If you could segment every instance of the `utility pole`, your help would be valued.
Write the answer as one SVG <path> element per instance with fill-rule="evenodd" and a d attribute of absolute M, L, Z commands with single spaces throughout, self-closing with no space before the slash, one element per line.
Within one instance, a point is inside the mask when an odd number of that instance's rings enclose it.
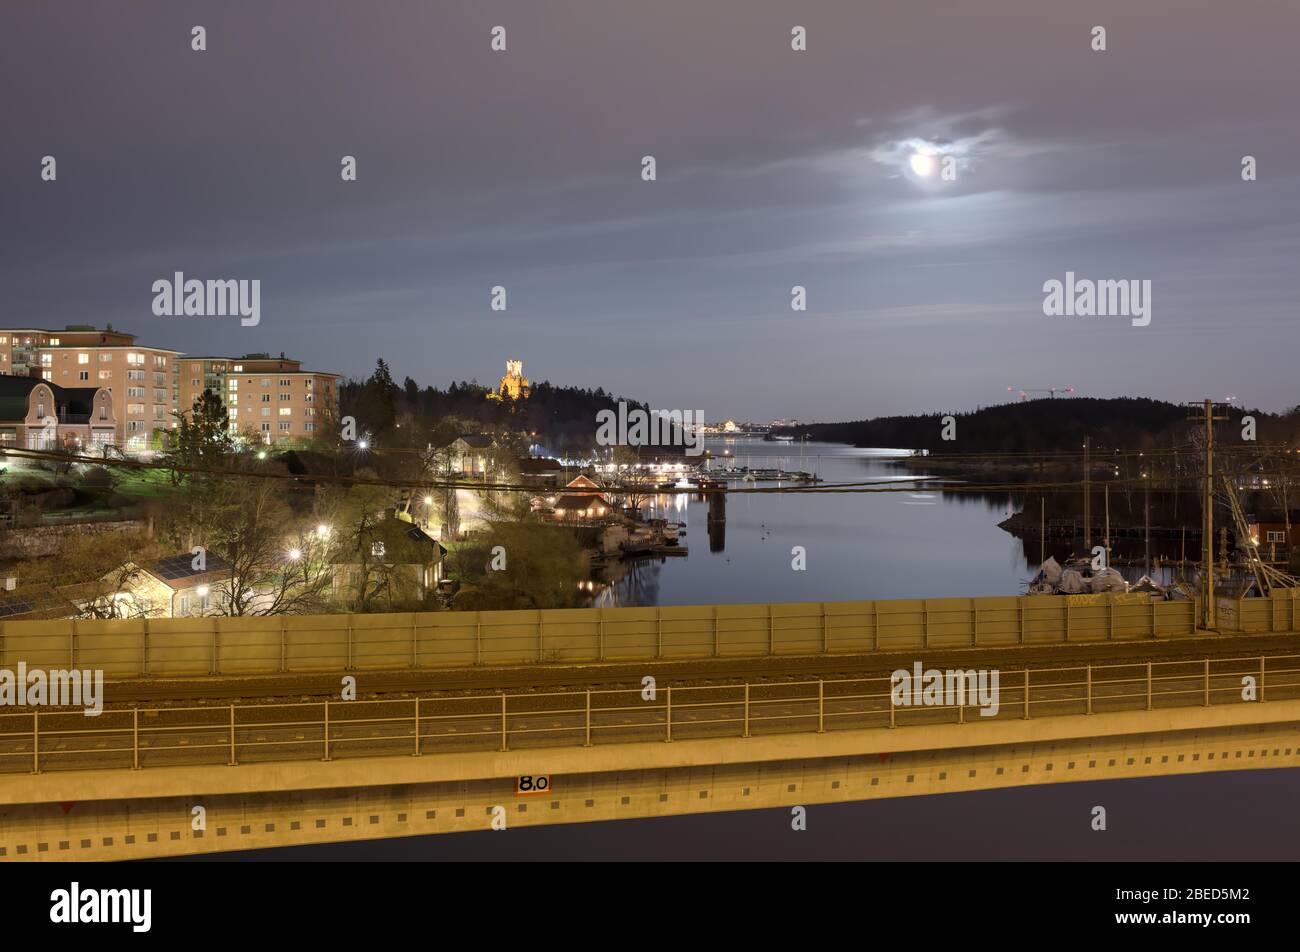
<path fill-rule="evenodd" d="M 1150 474 L 1146 471 L 1143 475 L 1144 479 L 1144 572 L 1149 578 L 1151 573 L 1150 552 L 1150 530 L 1149 507 Z"/>
<path fill-rule="evenodd" d="M 1085 551 L 1091 553 L 1090 495 L 1090 437 L 1085 436 L 1084 446 L 1083 511 Z"/>
<path fill-rule="evenodd" d="M 1214 417 L 1214 403 L 1210 398 L 1203 402 L 1203 420 L 1205 427 L 1202 506 L 1203 513 L 1202 566 L 1202 592 L 1201 627 L 1210 631 L 1217 627 L 1217 608 L 1215 600 L 1213 541 L 1213 462 L 1214 440 L 1213 423 L 1217 420 L 1226 420 L 1226 416 Z"/>
<path fill-rule="evenodd" d="M 1109 511 L 1109 486 L 1108 483 L 1104 486 L 1104 519 L 1105 517 L 1104 527 L 1103 544 L 1105 548 L 1105 567 L 1109 569 L 1111 560 L 1110 530 Z"/>

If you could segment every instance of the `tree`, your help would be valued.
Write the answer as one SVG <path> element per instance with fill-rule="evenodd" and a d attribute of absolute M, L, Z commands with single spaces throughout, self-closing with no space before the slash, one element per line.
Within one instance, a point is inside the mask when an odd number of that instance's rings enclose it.
<path fill-rule="evenodd" d="M 358 435 L 367 434 L 373 439 L 380 439 L 393 430 L 396 424 L 396 404 L 399 391 L 384 360 L 380 357 L 372 374 L 355 392 L 349 392 L 349 403 L 342 413 L 356 417 Z"/>
<path fill-rule="evenodd" d="M 491 515 L 487 528 L 456 549 L 455 568 L 458 576 L 468 589 L 457 599 L 457 607 L 470 610 L 573 607 L 582 600 L 577 585 L 588 576 L 587 560 L 579 544 L 570 532 L 542 521 L 529 511 L 525 500 L 518 500 L 512 508 Z M 503 551 L 506 566 L 499 570 L 497 557 Z"/>
<path fill-rule="evenodd" d="M 214 596 L 210 613 L 234 616 L 266 616 L 318 612 L 326 606 L 331 580 L 331 542 L 327 535 L 314 534 L 309 521 L 296 518 L 287 503 L 279 496 L 274 480 L 224 478 L 209 481 L 203 504 L 191 507 L 193 522 L 190 541 L 221 557 L 229 566 L 229 576 L 211 583 Z"/>
<path fill-rule="evenodd" d="M 220 395 L 208 388 L 197 398 L 189 411 L 176 413 L 178 424 L 173 436 L 173 447 L 167 458 L 172 465 L 171 476 L 173 484 L 177 485 L 187 477 L 186 468 L 216 468 L 226 461 L 234 448 L 229 429 L 229 417 Z"/>
<path fill-rule="evenodd" d="M 151 602 L 137 584 L 142 578 L 140 566 L 160 556 L 159 545 L 143 533 L 106 533 L 97 535 L 78 535 L 67 538 L 52 555 L 17 563 L 11 570 L 28 596 L 50 607 L 64 606 L 72 618 L 117 619 L 141 618 L 165 614 L 165 607 Z"/>
<path fill-rule="evenodd" d="M 620 446 L 615 449 L 614 460 L 618 467 L 610 477 L 603 481 L 603 487 L 625 508 L 639 511 L 656 492 L 659 479 L 652 471 L 639 468 L 639 454 L 630 446 Z"/>
<path fill-rule="evenodd" d="M 410 537 L 406 531 L 411 526 L 388 512 L 393 503 L 392 491 L 380 487 L 358 485 L 341 492 L 334 490 L 328 503 L 336 544 L 333 554 L 336 570 L 343 574 L 348 606 L 354 612 L 371 612 L 381 600 L 390 608 L 400 604 L 424 609 L 423 579 L 416 569 L 429 562 L 432 552 L 428 542 Z"/>

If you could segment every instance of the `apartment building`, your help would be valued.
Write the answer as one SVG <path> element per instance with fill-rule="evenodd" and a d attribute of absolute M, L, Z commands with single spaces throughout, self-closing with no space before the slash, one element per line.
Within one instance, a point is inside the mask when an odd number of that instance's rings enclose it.
<path fill-rule="evenodd" d="M 140 452 L 158 444 L 161 434 L 175 427 L 177 399 L 174 361 L 181 352 L 138 345 L 133 334 L 85 325 L 69 325 L 61 331 L 42 329 L 0 329 L 0 373 L 41 379 L 67 390 L 106 390 L 112 394 L 116 413 L 115 445 L 129 452 Z"/>
<path fill-rule="evenodd" d="M 157 445 L 162 434 L 178 426 L 177 411 L 188 411 L 207 388 L 220 395 L 229 415 L 231 432 L 251 442 L 270 443 L 301 442 L 319 435 L 327 421 L 337 416 L 339 374 L 303 370 L 299 360 L 259 353 L 236 357 L 186 356 L 178 351 L 138 345 L 136 335 L 87 325 L 68 325 L 62 331 L 32 328 L 0 329 L 0 375 L 40 379 L 66 390 L 104 390 L 112 395 L 116 446 L 128 452 L 140 452 Z M 19 440 L 26 421 L 26 388 L 12 403 L 24 411 L 5 431 L 12 440 Z M 96 444 L 108 441 L 101 425 L 94 434 Z"/>
<path fill-rule="evenodd" d="M 183 357 L 180 362 L 180 404 L 189 409 L 206 388 L 220 394 L 227 409 L 231 432 L 251 443 L 299 443 L 320 435 L 326 422 L 336 416 L 340 377 L 336 374 L 303 370 L 299 360 L 256 353 L 238 357 Z"/>
<path fill-rule="evenodd" d="M 134 342 L 135 336 L 112 330 L 111 325 L 103 331 L 88 325 L 69 325 L 62 331 L 32 328 L 7 330 L 0 330 L 0 374 L 20 376 L 30 376 L 33 370 L 40 371 L 39 351 L 42 347 L 69 344 L 106 346 L 111 345 L 126 346 Z"/>

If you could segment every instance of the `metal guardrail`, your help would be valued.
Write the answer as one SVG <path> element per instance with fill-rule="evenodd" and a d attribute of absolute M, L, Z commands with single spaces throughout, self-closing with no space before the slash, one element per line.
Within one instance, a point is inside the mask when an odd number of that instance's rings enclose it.
<path fill-rule="evenodd" d="M 1300 698 L 1300 666 L 1278 666 L 1300 660 L 1299 655 L 999 671 L 997 715 L 985 717 L 976 698 L 911 708 L 894 703 L 888 677 L 665 687 L 648 697 L 638 688 L 364 701 L 333 701 L 147 709 L 106 710 L 90 724 L 82 711 L 28 711 L 0 715 L 0 771 L 129 768 L 244 763 L 455 752 L 729 737 L 981 721 L 1262 701 L 1268 698 Z M 1254 679 L 1252 699 L 1244 686 L 1246 677 Z"/>

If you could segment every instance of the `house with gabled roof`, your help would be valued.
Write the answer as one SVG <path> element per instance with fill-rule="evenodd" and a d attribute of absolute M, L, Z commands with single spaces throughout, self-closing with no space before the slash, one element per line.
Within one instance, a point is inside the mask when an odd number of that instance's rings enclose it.
<path fill-rule="evenodd" d="M 0 445 L 39 450 L 64 450 L 88 454 L 117 443 L 117 419 L 112 391 L 105 387 L 62 387 L 40 378 L 0 375 Z"/>

